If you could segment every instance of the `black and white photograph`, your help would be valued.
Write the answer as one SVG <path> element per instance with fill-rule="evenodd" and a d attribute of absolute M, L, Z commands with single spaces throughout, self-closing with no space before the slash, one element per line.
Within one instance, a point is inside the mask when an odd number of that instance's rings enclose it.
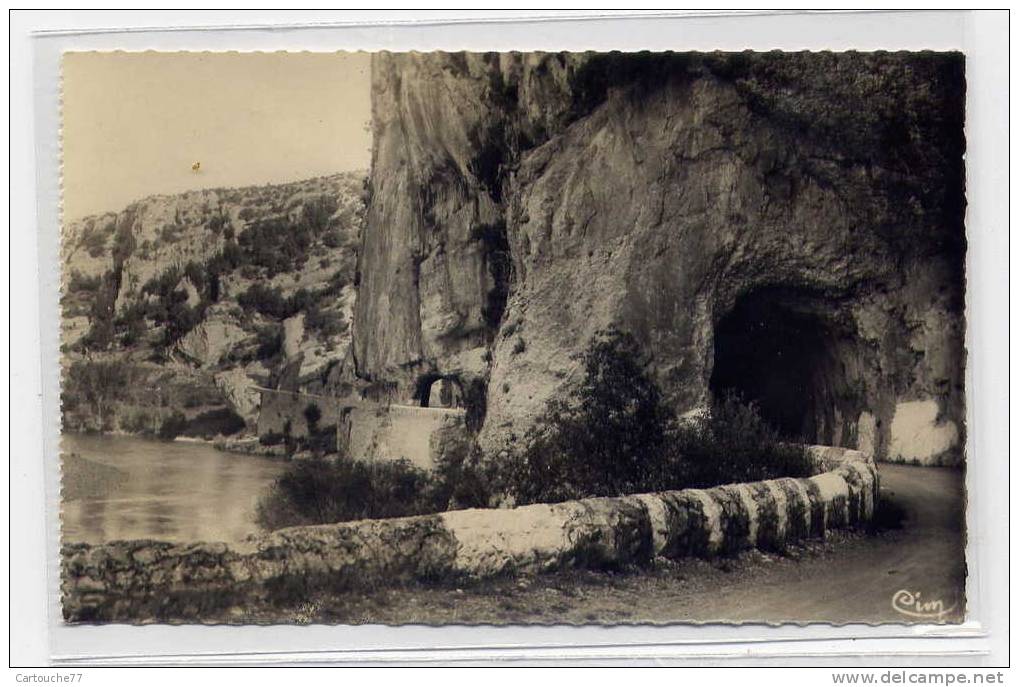
<path fill-rule="evenodd" d="M 65 52 L 61 65 L 60 408 L 60 604 L 64 622 L 74 624 L 595 625 L 702 623 L 960 624 L 967 619 L 966 58 L 961 52 L 158 52 Z"/>

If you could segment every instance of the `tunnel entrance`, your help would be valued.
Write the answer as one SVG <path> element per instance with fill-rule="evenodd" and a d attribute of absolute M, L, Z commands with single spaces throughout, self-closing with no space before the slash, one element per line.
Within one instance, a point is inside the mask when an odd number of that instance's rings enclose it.
<path fill-rule="evenodd" d="M 762 418 L 788 440 L 825 443 L 832 441 L 832 435 L 840 421 L 840 407 L 848 395 L 844 361 L 840 359 L 840 338 L 825 313 L 831 313 L 832 307 L 810 291 L 768 288 L 754 291 L 738 299 L 731 311 L 716 324 L 714 340 L 714 363 L 710 384 L 712 395 L 717 399 L 728 393 L 735 393 L 747 402 L 757 402 Z"/>

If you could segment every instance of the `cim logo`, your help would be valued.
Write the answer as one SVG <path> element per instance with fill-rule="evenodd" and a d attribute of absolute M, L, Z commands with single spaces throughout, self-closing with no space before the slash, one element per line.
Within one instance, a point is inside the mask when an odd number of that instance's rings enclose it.
<path fill-rule="evenodd" d="M 941 621 L 946 616 L 954 611 L 956 607 L 956 602 L 946 607 L 942 599 L 924 600 L 921 592 L 903 589 L 898 591 L 893 595 L 891 603 L 893 609 L 906 616 L 919 619 Z"/>

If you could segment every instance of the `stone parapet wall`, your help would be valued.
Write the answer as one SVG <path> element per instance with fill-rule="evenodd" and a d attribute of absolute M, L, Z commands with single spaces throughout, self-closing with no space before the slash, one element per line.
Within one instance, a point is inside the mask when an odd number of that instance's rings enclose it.
<path fill-rule="evenodd" d="M 436 408 L 391 404 L 374 408 L 358 408 L 352 410 L 346 420 L 346 451 L 354 458 L 366 460 L 396 460 L 405 459 L 424 469 L 430 469 L 434 466 L 441 448 L 439 440 L 443 432 L 459 430 L 466 433 L 464 424 L 465 410 L 457 408 Z M 345 444 L 342 436 L 339 444 Z"/>
<path fill-rule="evenodd" d="M 303 438 L 310 434 L 305 412 L 309 406 L 314 405 L 319 409 L 320 417 L 317 423 L 318 428 L 335 427 L 342 420 L 342 408 L 339 400 L 329 397 L 290 391 L 261 389 L 261 401 L 257 421 L 257 432 L 259 436 L 276 435 L 289 435 L 296 438 Z"/>
<path fill-rule="evenodd" d="M 872 519 L 878 495 L 878 473 L 870 456 L 851 449 L 812 449 L 824 473 L 805 479 L 789 478 L 718 487 L 534 505 L 508 509 L 471 509 L 424 516 L 289 528 L 234 544 L 214 543 L 178 544 L 145 540 L 113 542 L 104 545 L 68 544 L 62 549 L 64 617 L 72 621 L 143 619 L 159 618 L 160 609 L 198 613 L 209 604 L 232 605 L 253 598 L 272 598 L 274 594 L 302 594 L 310 590 L 355 590 L 412 580 L 474 578 L 513 573 L 536 573 L 576 567 L 613 567 L 648 564 L 654 557 L 714 556 L 751 548 L 780 549 L 788 542 L 825 535 L 829 530 L 864 525 Z"/>

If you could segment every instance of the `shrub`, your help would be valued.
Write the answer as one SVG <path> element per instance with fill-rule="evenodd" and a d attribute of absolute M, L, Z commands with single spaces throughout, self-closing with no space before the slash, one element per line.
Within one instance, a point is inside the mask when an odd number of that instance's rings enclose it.
<path fill-rule="evenodd" d="M 107 235 L 103 232 L 95 229 L 93 229 L 84 235 L 81 242 L 90 256 L 94 258 L 98 258 L 104 254 L 107 239 Z"/>
<path fill-rule="evenodd" d="M 100 432 L 108 428 L 115 401 L 119 400 L 132 385 L 134 375 L 132 368 L 118 360 L 94 360 L 86 359 L 73 362 L 67 369 L 63 382 L 62 403 L 64 412 L 77 410 L 83 405 L 87 405 L 87 409 L 95 420 L 95 426 Z"/>
<path fill-rule="evenodd" d="M 208 221 L 207 225 L 209 230 L 215 234 L 218 235 L 224 231 L 229 222 L 229 217 L 220 209 L 218 213 L 212 216 Z"/>
<path fill-rule="evenodd" d="M 319 427 L 316 422 L 315 426 L 309 425 L 309 435 L 298 442 L 299 448 L 310 451 L 319 456 L 336 453 L 337 445 L 337 429 L 336 424 Z"/>
<path fill-rule="evenodd" d="M 259 443 L 264 446 L 276 446 L 284 443 L 286 438 L 282 433 L 270 432 L 261 435 L 259 438 Z"/>
<path fill-rule="evenodd" d="M 631 335 L 614 330 L 601 331 L 580 358 L 585 374 L 582 384 L 565 398 L 553 398 L 525 436 L 523 453 L 483 470 L 492 488 L 511 497 L 517 504 L 561 501 L 596 496 L 607 496 L 811 475 L 814 464 L 804 446 L 782 443 L 776 430 L 762 421 L 756 406 L 729 394 L 699 417 L 678 422 L 663 401 L 657 385 L 646 372 L 648 361 Z"/>
<path fill-rule="evenodd" d="M 119 269 L 135 250 L 137 243 L 133 233 L 131 223 L 125 222 L 116 230 L 112 252 L 113 260 L 115 267 Z"/>
<path fill-rule="evenodd" d="M 167 311 L 166 317 L 163 321 L 164 329 L 163 344 L 168 347 L 180 340 L 202 321 L 202 312 L 200 308 L 193 308 L 182 302 L 177 301 Z"/>
<path fill-rule="evenodd" d="M 259 360 L 267 361 L 272 359 L 279 355 L 282 350 L 283 342 L 283 327 L 277 324 L 272 324 L 258 328 L 256 335 L 257 346 L 256 355 Z"/>
<path fill-rule="evenodd" d="M 649 362 L 632 336 L 613 329 L 600 332 L 579 358 L 585 374 L 579 386 L 564 398 L 553 399 L 525 437 L 521 455 L 485 460 L 471 439 L 448 441 L 432 472 L 426 472 L 405 461 L 368 463 L 347 458 L 302 460 L 289 468 L 259 502 L 258 521 L 265 529 L 368 518 L 397 517 L 467 507 L 488 507 L 507 496 L 518 505 L 723 484 L 812 474 L 813 464 L 805 447 L 781 443 L 777 431 L 765 424 L 753 404 L 743 404 L 738 397 L 727 396 L 699 417 L 677 422 L 647 371 Z M 315 431 L 322 414 L 311 404 L 304 411 L 312 436 L 302 442 L 304 447 L 323 452 L 333 450 L 335 427 Z M 293 448 L 288 426 L 282 439 Z"/>
<path fill-rule="evenodd" d="M 322 309 L 316 305 L 312 305 L 306 310 L 305 325 L 310 331 L 317 332 L 322 338 L 327 338 L 341 334 L 347 331 L 349 325 L 346 321 L 342 312 Z"/>
<path fill-rule="evenodd" d="M 490 507 L 496 499 L 500 490 L 500 474 L 496 463 L 485 461 L 476 444 L 469 440 L 460 440 L 452 444 L 437 459 L 433 473 L 432 492 L 432 501 L 442 510 L 464 508 L 483 508 Z"/>
<path fill-rule="evenodd" d="M 351 282 L 347 275 L 347 269 L 341 268 L 331 274 L 326 286 L 322 291 L 323 295 L 338 296 L 346 285 Z"/>
<path fill-rule="evenodd" d="M 133 301 L 122 308 L 120 312 L 113 320 L 114 327 L 118 333 L 129 335 L 134 340 L 138 340 L 145 334 L 148 329 L 146 322 L 149 310 L 147 304 L 141 301 Z"/>
<path fill-rule="evenodd" d="M 184 272 L 174 267 L 147 281 L 142 288 L 142 294 L 154 296 L 153 300 L 145 305 L 145 316 L 157 324 L 164 327 L 162 345 L 168 347 L 174 344 L 200 323 L 204 315 L 204 301 L 195 307 L 187 305 L 188 293 L 178 285 L 186 275 L 198 289 L 205 285 L 205 276 L 203 267 L 191 261 Z"/>
<path fill-rule="evenodd" d="M 192 437 L 199 437 L 211 439 L 218 435 L 228 436 L 236 434 L 246 427 L 244 420 L 231 409 L 224 407 L 203 412 L 187 422 L 185 428 L 180 433 Z"/>
<path fill-rule="evenodd" d="M 305 408 L 303 412 L 305 418 L 310 432 L 314 432 L 317 427 L 317 424 L 322 416 L 321 410 L 316 403 L 309 403 Z"/>
<path fill-rule="evenodd" d="M 171 268 L 166 270 L 160 274 L 149 279 L 143 286 L 141 291 L 143 295 L 155 295 L 160 299 L 164 299 L 176 289 L 180 280 L 181 274 L 176 268 Z"/>
<path fill-rule="evenodd" d="M 332 460 L 317 458 L 293 462 L 258 502 L 256 517 L 260 526 L 269 530 L 298 525 L 323 524 L 370 518 L 389 518 L 432 512 L 439 509 L 431 498 L 428 473 L 405 460 L 372 463 L 344 458 Z"/>
<path fill-rule="evenodd" d="M 178 227 L 172 224 L 166 224 L 159 230 L 159 244 L 163 245 L 176 242 L 180 235 L 181 231 Z"/>
<path fill-rule="evenodd" d="M 319 317 L 317 301 L 324 295 L 324 291 L 311 291 L 306 288 L 300 288 L 288 297 L 284 297 L 279 287 L 272 287 L 256 282 L 238 296 L 238 302 L 241 307 L 247 310 L 253 310 L 266 317 L 280 320 L 288 318 L 302 311 L 307 312 L 309 320 Z M 295 274 L 296 279 L 300 276 Z"/>
<path fill-rule="evenodd" d="M 147 330 L 144 317 L 144 308 L 137 304 L 127 307 L 116 323 L 118 330 L 122 331 L 120 342 L 123 347 L 130 347 L 134 346 L 143 340 Z"/>
<path fill-rule="evenodd" d="M 133 412 L 126 413 L 120 423 L 123 430 L 130 433 L 135 434 L 147 435 L 152 433 L 154 421 L 152 416 L 143 410 L 140 409 Z"/>
<path fill-rule="evenodd" d="M 322 239 L 325 246 L 332 248 L 338 248 L 343 245 L 343 238 L 337 230 L 330 230 L 325 232 Z M 327 265 L 323 265 L 325 268 Z"/>
<path fill-rule="evenodd" d="M 253 310 L 265 316 L 277 319 L 283 319 L 290 316 L 289 304 L 278 287 L 269 287 L 260 282 L 256 282 L 238 296 L 238 302 L 241 307 L 247 310 Z"/>
<path fill-rule="evenodd" d="M 721 484 L 754 481 L 784 477 L 806 477 L 814 473 L 814 463 L 803 445 L 782 442 L 777 431 L 763 421 L 755 403 L 745 403 L 737 396 L 730 393 L 720 399 L 704 414 L 678 424 L 670 433 L 670 444 L 676 456 L 674 463 L 678 480 L 686 487 L 707 487 Z"/>
<path fill-rule="evenodd" d="M 306 203 L 303 208 L 302 217 L 304 223 L 314 235 L 320 235 L 329 225 L 330 219 L 338 208 L 338 204 L 335 198 L 330 195 L 322 195 Z"/>
<path fill-rule="evenodd" d="M 518 503 L 554 502 L 591 496 L 613 496 L 658 488 L 667 481 L 666 436 L 671 417 L 657 386 L 645 371 L 647 362 L 633 336 L 611 328 L 598 333 L 589 347 L 579 357 L 585 373 L 582 383 L 565 399 L 553 398 L 526 436 L 523 457 L 508 462 L 506 480 L 509 490 Z"/>
<path fill-rule="evenodd" d="M 184 267 L 183 272 L 184 276 L 187 277 L 198 292 L 200 293 L 204 291 L 206 286 L 206 267 L 191 259 Z"/>
<path fill-rule="evenodd" d="M 328 226 L 329 218 L 336 207 L 334 199 L 322 197 L 305 205 L 301 219 L 296 222 L 287 217 L 271 217 L 252 221 L 245 230 L 237 234 L 237 241 L 246 254 L 247 262 L 266 269 L 270 277 L 285 271 L 293 271 L 303 266 L 313 244 Z M 277 213 L 284 208 L 278 207 Z"/>
<path fill-rule="evenodd" d="M 165 441 L 171 441 L 183 432 L 187 424 L 187 418 L 179 411 L 175 411 L 163 420 L 157 433 L 158 438 Z"/>
<path fill-rule="evenodd" d="M 106 350 L 113 341 L 114 331 L 114 317 L 116 300 L 120 285 L 120 276 L 118 272 L 111 270 L 105 273 L 92 301 L 89 315 L 90 327 L 82 342 L 88 350 Z"/>
<path fill-rule="evenodd" d="M 78 269 L 71 272 L 67 285 L 67 293 L 84 292 L 90 294 L 97 292 L 101 285 L 102 279 L 99 275 L 91 276 L 83 275 Z"/>
<path fill-rule="evenodd" d="M 303 287 L 296 290 L 286 301 L 285 309 L 287 317 L 293 316 L 299 312 L 307 310 L 315 305 L 318 295 Z M 294 273 L 295 281 L 299 281 L 300 275 Z"/>

